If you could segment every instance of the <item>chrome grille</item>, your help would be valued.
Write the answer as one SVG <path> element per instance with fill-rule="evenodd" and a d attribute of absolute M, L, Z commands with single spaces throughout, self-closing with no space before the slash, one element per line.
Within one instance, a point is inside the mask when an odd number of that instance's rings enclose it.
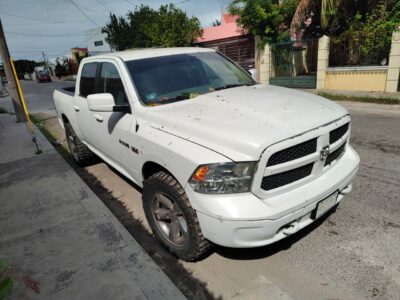
<path fill-rule="evenodd" d="M 342 154 L 344 154 L 346 145 L 346 143 L 345 143 L 342 145 L 337 149 L 328 155 L 328 156 L 325 162 L 324 166 L 330 165 L 331 163 L 341 157 Z"/>
<path fill-rule="evenodd" d="M 315 138 L 299 144 L 282 150 L 273 154 L 269 159 L 267 165 L 267 167 L 277 165 L 283 163 L 303 157 L 313 153 L 316 152 L 317 144 L 317 138 Z"/>
<path fill-rule="evenodd" d="M 310 175 L 312 171 L 313 165 L 315 163 L 313 163 L 294 169 L 280 173 L 268 176 L 265 176 L 262 181 L 261 188 L 264 190 L 270 190 L 283 186 L 301 179 L 306 177 Z"/>
<path fill-rule="evenodd" d="M 271 196 L 277 194 L 281 189 L 290 190 L 296 187 L 296 182 L 300 181 L 309 182 L 313 178 L 317 178 L 326 172 L 329 172 L 331 166 L 334 161 L 339 159 L 346 151 L 346 141 L 344 138 L 350 130 L 350 119 L 347 115 L 344 120 L 337 120 L 328 125 L 316 129 L 295 137 L 289 140 L 285 140 L 280 143 L 276 143 L 270 146 L 264 153 L 260 162 L 262 167 L 257 175 L 254 182 L 258 182 L 252 189 L 254 193 L 262 198 Z M 322 150 L 327 148 L 328 145 L 332 152 L 328 154 L 328 157 L 322 155 Z"/>
<path fill-rule="evenodd" d="M 345 135 L 349 128 L 349 123 L 347 123 L 336 129 L 331 131 L 329 134 L 329 138 L 330 144 L 332 144 L 339 140 L 341 138 Z"/>

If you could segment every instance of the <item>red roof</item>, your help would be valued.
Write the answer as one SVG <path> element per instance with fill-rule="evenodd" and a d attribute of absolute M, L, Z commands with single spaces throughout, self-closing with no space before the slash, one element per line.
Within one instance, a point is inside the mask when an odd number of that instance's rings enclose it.
<path fill-rule="evenodd" d="M 240 16 L 235 15 L 225 14 L 223 14 L 222 19 L 222 23 L 225 24 L 232 23 L 236 23 L 236 22 L 239 17 Z"/>
<path fill-rule="evenodd" d="M 76 50 L 84 52 L 87 52 L 89 50 L 86 48 L 73 47 L 75 48 L 71 48 L 71 50 Z"/>
<path fill-rule="evenodd" d="M 234 37 L 242 35 L 243 29 L 237 25 L 236 21 L 238 18 L 238 16 L 227 14 L 223 14 L 222 19 L 222 24 L 218 26 L 214 26 L 205 28 L 203 28 L 203 36 L 197 39 L 197 43 L 201 43 Z"/>

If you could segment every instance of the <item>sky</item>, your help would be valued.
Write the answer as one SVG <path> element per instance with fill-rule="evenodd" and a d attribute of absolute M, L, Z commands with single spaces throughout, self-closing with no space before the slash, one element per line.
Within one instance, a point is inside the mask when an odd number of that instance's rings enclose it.
<path fill-rule="evenodd" d="M 10 53 L 14 60 L 21 59 L 43 60 L 41 51 L 44 51 L 47 58 L 52 61 L 57 57 L 70 53 L 70 48 L 77 47 L 86 47 L 84 31 L 98 27 L 103 27 L 108 21 L 110 12 L 123 17 L 129 11 L 142 4 L 158 9 L 160 5 L 173 3 L 186 12 L 189 17 L 194 16 L 198 17 L 203 27 L 208 27 L 216 19 L 220 19 L 221 13 L 230 1 L 226 0 L 172 0 L 166 1 L 160 0 L 42 0 L 0 0 L 0 18 L 2 22 Z"/>

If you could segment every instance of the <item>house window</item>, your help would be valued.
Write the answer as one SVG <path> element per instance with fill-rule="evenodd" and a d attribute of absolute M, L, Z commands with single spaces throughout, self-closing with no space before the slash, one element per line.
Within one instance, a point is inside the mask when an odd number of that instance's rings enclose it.
<path fill-rule="evenodd" d="M 99 41 L 95 41 L 94 44 L 96 46 L 102 46 L 103 45 L 103 41 L 101 40 Z"/>

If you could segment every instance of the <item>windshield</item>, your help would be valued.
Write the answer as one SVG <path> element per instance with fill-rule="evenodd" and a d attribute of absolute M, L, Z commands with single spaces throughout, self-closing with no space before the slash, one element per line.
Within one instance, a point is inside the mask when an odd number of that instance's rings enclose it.
<path fill-rule="evenodd" d="M 156 57 L 130 61 L 126 62 L 127 66 L 141 99 L 145 104 L 152 105 L 162 104 L 189 99 L 207 93 L 222 89 L 245 85 L 252 85 L 256 83 L 247 73 L 225 58 L 220 54 L 216 52 L 202 52 Z"/>

